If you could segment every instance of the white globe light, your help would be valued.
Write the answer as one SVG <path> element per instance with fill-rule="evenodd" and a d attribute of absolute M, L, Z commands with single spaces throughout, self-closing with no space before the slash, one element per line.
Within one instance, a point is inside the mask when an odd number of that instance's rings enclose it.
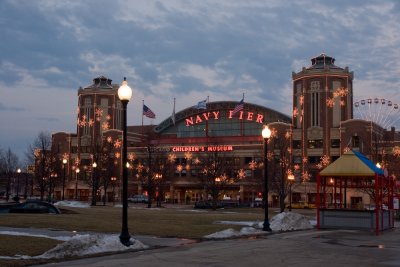
<path fill-rule="evenodd" d="M 262 135 L 264 139 L 266 139 L 270 138 L 271 134 L 271 130 L 267 127 L 269 126 L 265 126 L 262 131 Z"/>
<path fill-rule="evenodd" d="M 121 85 L 118 90 L 118 96 L 121 101 L 129 101 L 131 99 L 132 95 L 132 90 L 128 85 L 128 81 L 127 83 L 125 76 L 124 79 Z"/>

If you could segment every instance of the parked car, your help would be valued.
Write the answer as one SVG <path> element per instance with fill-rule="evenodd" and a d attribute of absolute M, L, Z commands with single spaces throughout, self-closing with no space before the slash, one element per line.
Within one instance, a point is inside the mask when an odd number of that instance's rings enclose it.
<path fill-rule="evenodd" d="M 136 203 L 148 203 L 148 196 L 144 195 L 134 195 L 133 197 L 129 198 L 128 199 L 129 202 Z"/>
<path fill-rule="evenodd" d="M 0 213 L 38 213 L 55 214 L 59 214 L 61 213 L 59 209 L 55 206 L 49 203 L 41 201 L 35 200 L 27 200 L 26 202 L 20 203 L 14 203 L 4 204 L 0 205 Z"/>

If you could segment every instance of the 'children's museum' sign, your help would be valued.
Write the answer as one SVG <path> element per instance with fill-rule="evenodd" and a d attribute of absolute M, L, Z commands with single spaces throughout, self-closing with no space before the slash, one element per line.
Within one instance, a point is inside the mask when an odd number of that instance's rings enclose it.
<path fill-rule="evenodd" d="M 233 151 L 233 146 L 229 145 L 217 145 L 215 146 L 177 146 L 171 147 L 171 151 L 176 152 L 214 152 L 221 151 L 219 152 Z"/>
<path fill-rule="evenodd" d="M 220 117 L 220 111 L 214 111 L 210 112 L 206 112 L 192 116 L 186 118 L 186 126 L 189 126 L 211 120 L 218 120 Z M 248 111 L 243 111 L 243 110 L 238 113 L 239 115 L 237 118 L 240 120 L 254 121 L 257 123 L 263 124 L 263 119 L 264 115 L 262 114 L 255 114 L 254 112 Z M 232 120 L 233 116 L 233 110 L 229 110 L 227 118 Z"/>

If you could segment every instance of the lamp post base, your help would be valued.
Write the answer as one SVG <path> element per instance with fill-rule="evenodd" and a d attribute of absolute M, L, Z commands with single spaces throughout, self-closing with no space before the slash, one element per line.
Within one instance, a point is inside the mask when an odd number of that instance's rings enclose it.
<path fill-rule="evenodd" d="M 272 229 L 270 227 L 270 223 L 268 221 L 264 221 L 263 227 L 263 231 L 273 232 L 272 231 Z"/>
<path fill-rule="evenodd" d="M 133 244 L 130 240 L 131 236 L 130 236 L 129 232 L 122 232 L 119 237 L 120 238 L 120 242 L 124 245 L 128 247 L 132 245 Z"/>

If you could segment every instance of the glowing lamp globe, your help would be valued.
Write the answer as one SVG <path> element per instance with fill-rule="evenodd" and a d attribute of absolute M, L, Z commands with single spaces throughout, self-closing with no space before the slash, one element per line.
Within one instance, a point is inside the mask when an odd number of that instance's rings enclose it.
<path fill-rule="evenodd" d="M 126 78 L 125 76 L 121 86 L 119 87 L 118 92 L 118 96 L 121 101 L 129 101 L 131 99 L 132 95 L 132 90 L 128 85 L 128 81 L 127 83 Z"/>
<path fill-rule="evenodd" d="M 269 126 L 265 126 L 262 131 L 262 136 L 265 140 L 266 139 L 270 138 L 271 134 L 271 130 L 267 127 Z"/>

